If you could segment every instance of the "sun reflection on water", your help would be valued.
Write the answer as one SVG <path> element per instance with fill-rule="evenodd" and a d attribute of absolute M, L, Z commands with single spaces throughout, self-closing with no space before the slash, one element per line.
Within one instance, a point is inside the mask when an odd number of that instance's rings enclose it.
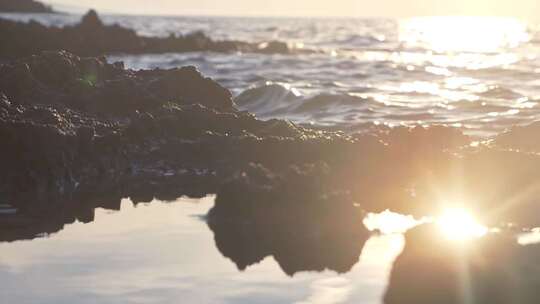
<path fill-rule="evenodd" d="M 422 17 L 405 20 L 400 23 L 399 30 L 400 41 L 408 46 L 418 46 L 425 47 L 439 53 L 458 52 L 471 52 L 476 53 L 497 52 L 504 48 L 513 48 L 532 39 L 528 33 L 526 23 L 514 18 L 488 17 L 472 17 L 460 16 L 458 17 Z"/>
<path fill-rule="evenodd" d="M 457 208 L 447 208 L 438 216 L 430 217 L 426 217 L 419 220 L 410 215 L 408 216 L 392 212 L 388 210 L 377 214 L 368 214 L 364 220 L 364 224 L 369 231 L 378 231 L 383 234 L 402 234 L 416 226 L 427 223 L 434 223 L 440 232 L 446 239 L 454 241 L 464 241 L 482 237 L 488 233 L 489 229 L 478 221 L 472 213 L 465 209 Z"/>
<path fill-rule="evenodd" d="M 407 215 L 409 216 L 396 213 L 387 210 L 377 214 L 371 213 L 367 215 L 363 222 L 367 229 L 371 231 L 378 231 L 383 234 L 387 234 L 404 233 L 413 227 L 418 225 L 423 222 L 416 220 L 413 216 Z"/>
<path fill-rule="evenodd" d="M 437 225 L 440 229 L 444 236 L 451 240 L 464 241 L 484 236 L 489 231 L 485 226 L 481 225 L 471 213 L 464 209 L 456 208 L 452 208 L 450 209 L 446 209 L 435 221 Z"/>

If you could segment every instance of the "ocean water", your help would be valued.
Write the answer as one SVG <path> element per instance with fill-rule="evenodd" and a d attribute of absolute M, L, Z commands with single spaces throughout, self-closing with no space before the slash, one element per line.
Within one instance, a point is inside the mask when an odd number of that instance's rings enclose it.
<path fill-rule="evenodd" d="M 177 54 L 111 55 L 109 61 L 124 61 L 128 67 L 136 69 L 193 65 L 232 91 L 240 108 L 253 112 L 263 119 L 275 117 L 289 119 L 297 123 L 341 129 L 347 132 L 360 131 L 374 125 L 385 125 L 389 126 L 442 124 L 454 126 L 473 136 L 492 136 L 514 125 L 525 125 L 540 118 L 538 103 L 540 96 L 540 83 L 537 76 L 540 71 L 540 32 L 536 25 L 509 18 L 473 17 L 427 17 L 397 20 L 388 19 L 272 18 L 122 16 L 104 15 L 105 23 L 117 23 L 135 29 L 142 35 L 166 36 L 172 33 L 183 34 L 201 30 L 214 39 L 235 39 L 256 42 L 276 40 L 287 42 L 290 46 L 317 51 L 312 54 L 301 53 L 288 55 L 192 53 Z M 6 17 L 21 20 L 35 19 L 45 24 L 63 25 L 78 22 L 80 15 L 2 15 Z"/>

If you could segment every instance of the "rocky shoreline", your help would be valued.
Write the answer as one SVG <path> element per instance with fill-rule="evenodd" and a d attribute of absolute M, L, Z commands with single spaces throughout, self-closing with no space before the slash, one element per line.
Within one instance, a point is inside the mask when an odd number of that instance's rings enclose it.
<path fill-rule="evenodd" d="M 200 31 L 185 35 L 171 35 L 167 38 L 140 36 L 134 30 L 117 25 L 105 25 L 93 9 L 82 18 L 80 23 L 72 26 L 58 27 L 48 27 L 34 21 L 27 23 L 0 19 L 0 58 L 7 59 L 14 59 L 34 55 L 43 51 L 60 50 L 66 50 L 81 56 L 99 56 L 107 54 L 139 54 L 176 52 L 177 53 L 203 51 L 229 53 L 234 52 L 272 54 L 307 53 L 314 52 L 306 49 L 297 49 L 289 47 L 286 43 L 278 41 L 267 41 L 255 43 L 233 40 L 225 40 L 221 41 L 212 39 Z"/>
<path fill-rule="evenodd" d="M 204 77 L 193 66 L 173 70 L 132 71 L 124 69 L 121 63 L 108 64 L 104 58 L 81 58 L 67 52 L 47 52 L 0 66 L 0 135 L 4 144 L 0 188 L 1 199 L 31 213 L 32 210 L 43 210 L 59 202 L 98 192 L 105 184 L 110 189 L 119 189 L 130 180 L 152 180 L 156 178 L 202 175 L 214 179 L 201 193 L 220 192 L 231 180 L 241 181 L 234 184 L 235 190 L 227 194 L 241 196 L 227 201 L 237 200 L 237 204 L 217 205 L 215 214 L 241 215 L 244 202 L 273 196 L 272 189 L 277 189 L 293 183 L 301 183 L 289 190 L 273 190 L 288 194 L 278 199 L 283 201 L 301 201 L 296 205 L 335 193 L 347 193 L 350 206 L 359 205 L 365 211 L 376 212 L 388 209 L 406 214 L 424 215 L 436 212 L 440 198 L 460 200 L 459 195 L 473 200 L 470 204 L 472 209 L 491 210 L 500 202 L 511 199 L 522 189 L 523 183 L 535 179 L 539 157 L 536 153 L 539 145 L 521 138 L 538 127 L 516 128 L 514 135 L 504 134 L 486 144 L 471 145 L 470 139 L 451 127 L 381 129 L 378 131 L 348 135 L 300 127 L 283 120 L 261 121 L 249 113 L 237 111 L 229 91 L 213 81 Z M 490 213 L 485 220 L 494 223 L 514 222 L 527 225 L 538 223 L 533 211 L 536 187 L 520 196 L 520 206 L 509 206 L 504 212 Z M 245 170 L 255 163 L 256 170 Z M 268 189 L 260 193 L 251 189 Z"/>
<path fill-rule="evenodd" d="M 19 13 L 23 12 L 26 13 L 55 13 L 55 11 L 49 6 L 42 3 L 38 1 L 32 0 L 0 0 L 0 12 Z"/>

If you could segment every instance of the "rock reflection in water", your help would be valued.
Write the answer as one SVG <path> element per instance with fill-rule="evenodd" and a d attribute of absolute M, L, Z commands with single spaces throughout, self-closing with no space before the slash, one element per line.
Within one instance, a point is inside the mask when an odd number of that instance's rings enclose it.
<path fill-rule="evenodd" d="M 62 230 L 66 224 L 71 224 L 77 221 L 83 223 L 89 223 L 94 221 L 95 217 L 95 209 L 100 208 L 117 211 L 121 209 L 121 199 L 109 199 L 99 203 L 89 204 L 69 204 L 61 207 L 57 206 L 48 211 L 38 210 L 34 212 L 22 212 L 20 211 L 9 214 L 0 214 L 0 242 L 9 242 L 21 240 L 30 240 L 40 236 L 48 235 Z"/>
<path fill-rule="evenodd" d="M 218 193 L 215 205 L 209 213 L 208 223 L 215 236 L 216 246 L 224 256 L 230 258 L 241 271 L 253 264 L 258 263 L 268 256 L 273 256 L 285 273 L 291 276 L 300 271 L 322 271 L 327 269 L 342 273 L 349 271 L 357 262 L 365 242 L 370 236 L 362 221 L 365 214 L 347 193 L 322 192 L 329 194 L 321 195 L 313 185 L 323 185 L 320 179 L 323 173 L 314 174 L 314 170 L 322 170 L 316 166 L 297 167 L 291 168 L 282 176 L 277 176 L 261 166 L 251 165 L 239 175 L 232 178 Z"/>
<path fill-rule="evenodd" d="M 327 269 L 342 273 L 349 271 L 358 261 L 365 243 L 370 236 L 363 226 L 355 230 L 344 230 L 337 222 L 335 226 L 320 226 L 314 225 L 302 226 L 306 224 L 281 222 L 269 223 L 238 222 L 228 221 L 220 224 L 210 222 L 209 226 L 214 232 L 216 245 L 222 254 L 232 260 L 240 270 L 244 270 L 249 266 L 260 262 L 268 256 L 273 256 L 285 273 L 290 276 L 302 271 L 322 271 Z"/>
<path fill-rule="evenodd" d="M 48 205 L 30 204 L 24 208 L 18 209 L 16 213 L 0 214 L 0 242 L 5 242 L 34 239 L 38 236 L 48 235 L 63 230 L 65 225 L 76 222 L 89 223 L 94 221 L 96 209 L 100 208 L 112 211 L 120 211 L 123 198 L 128 197 L 133 204 L 148 203 L 154 200 L 167 201 L 175 201 L 180 197 L 186 196 L 194 198 L 204 198 L 207 193 L 215 192 L 215 184 L 213 176 L 202 176 L 189 171 L 188 173 L 176 176 L 158 176 L 142 179 L 134 178 L 119 185 L 110 185 L 106 182 L 95 188 L 95 192 L 88 192 L 58 201 L 46 201 Z"/>
<path fill-rule="evenodd" d="M 120 212 L 113 212 L 100 208 L 92 209 L 93 222 L 84 224 L 80 221 L 60 227 L 60 231 L 49 236 L 28 241 L 0 242 L 0 298 L 2 303 L 108 303 L 177 303 L 179 298 L 184 303 L 355 303 L 380 304 L 392 262 L 403 246 L 401 235 L 374 235 L 366 242 L 360 260 L 359 255 L 364 239 L 347 247 L 345 241 L 332 241 L 329 234 L 314 238 L 327 244 L 324 250 L 331 252 L 343 250 L 346 254 L 326 254 L 325 258 L 310 260 L 308 264 L 295 264 L 295 271 L 322 267 L 330 269 L 353 268 L 343 275 L 332 271 L 295 272 L 294 278 L 286 275 L 272 258 L 268 258 L 240 273 L 233 264 L 215 249 L 214 236 L 202 219 L 214 203 L 214 197 L 192 200 L 180 199 L 172 203 L 155 202 L 133 206 L 133 201 L 125 199 L 119 203 Z M 316 243 L 306 241 L 281 254 L 280 263 L 292 258 L 292 265 L 297 260 L 287 255 L 318 256 L 308 252 L 316 249 L 304 245 Z M 302 232 L 299 223 L 291 234 L 299 234 L 290 240 L 298 241 Z M 324 232 L 346 232 L 328 229 Z M 360 230 L 360 235 L 368 236 L 365 231 Z M 343 257 L 344 262 L 331 259 Z M 38 226 L 28 230 L 39 231 Z M 17 236 L 24 239 L 27 234 Z M 5 227 L 0 223 L 3 233 Z M 233 233 L 220 231 L 228 235 Z"/>

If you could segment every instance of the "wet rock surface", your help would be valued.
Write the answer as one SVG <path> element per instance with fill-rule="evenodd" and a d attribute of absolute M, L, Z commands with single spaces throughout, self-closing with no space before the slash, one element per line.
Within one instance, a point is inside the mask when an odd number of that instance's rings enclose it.
<path fill-rule="evenodd" d="M 0 19 L 0 59 L 10 59 L 28 56 L 44 51 L 66 50 L 82 56 L 100 56 L 106 54 L 132 54 L 205 51 L 218 52 L 242 52 L 272 54 L 284 54 L 302 52 L 311 52 L 307 50 L 298 50 L 290 48 L 286 43 L 278 41 L 255 43 L 232 40 L 226 40 L 220 41 L 212 39 L 201 32 L 196 32 L 184 35 L 172 35 L 166 38 L 141 36 L 133 30 L 116 24 L 110 25 L 105 25 L 93 9 L 81 18 L 81 22 L 73 26 L 57 27 L 48 27 L 34 21 L 26 23 Z"/>
<path fill-rule="evenodd" d="M 0 0 L 0 12 L 15 12 L 38 13 L 52 13 L 54 12 L 51 7 L 44 4 L 38 1 L 32 0 Z"/>
<path fill-rule="evenodd" d="M 137 111 L 153 110 L 168 103 L 180 105 L 203 104 L 211 108 L 224 111 L 233 111 L 232 97 L 229 91 L 208 78 L 203 77 L 193 66 L 169 70 L 135 71 L 125 70 L 122 63 L 108 64 L 104 58 L 81 58 L 65 51 L 51 52 L 42 52 L 39 56 L 33 56 L 0 67 L 0 89 L 12 103 L 23 105 L 36 104 L 55 105 L 103 116 L 126 116 Z"/>

